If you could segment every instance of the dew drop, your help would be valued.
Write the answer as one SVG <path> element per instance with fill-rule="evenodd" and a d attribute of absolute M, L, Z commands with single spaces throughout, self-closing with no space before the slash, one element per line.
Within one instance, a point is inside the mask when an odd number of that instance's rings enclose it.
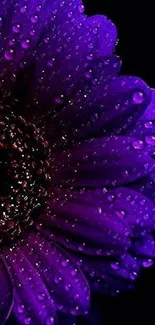
<path fill-rule="evenodd" d="M 112 269 L 117 270 L 119 269 L 119 265 L 116 261 L 116 263 L 111 263 L 111 265 Z"/>
<path fill-rule="evenodd" d="M 24 312 L 24 305 L 20 305 L 20 307 L 19 305 L 17 309 L 19 313 L 19 314 L 23 314 Z"/>
<path fill-rule="evenodd" d="M 72 287 L 72 285 L 71 284 L 67 284 L 66 286 L 65 284 L 65 290 L 67 291 L 71 291 Z"/>
<path fill-rule="evenodd" d="M 71 11 L 72 12 L 68 12 L 68 16 L 70 19 L 73 15 L 73 12 Z"/>
<path fill-rule="evenodd" d="M 32 319 L 29 317 L 27 318 L 25 318 L 24 323 L 26 325 L 31 325 L 31 323 Z"/>
<path fill-rule="evenodd" d="M 74 315 L 76 315 L 79 310 L 79 306 L 76 306 L 75 308 L 71 310 L 71 314 Z"/>
<path fill-rule="evenodd" d="M 75 269 L 71 271 L 72 276 L 76 276 L 77 272 L 77 269 Z"/>
<path fill-rule="evenodd" d="M 145 139 L 146 143 L 150 145 L 155 145 L 155 136 L 146 136 Z"/>
<path fill-rule="evenodd" d="M 132 145 L 134 149 L 142 149 L 144 145 L 144 144 L 142 140 L 137 140 L 133 141 Z"/>
<path fill-rule="evenodd" d="M 133 95 L 132 99 L 135 104 L 139 104 L 143 103 L 144 99 L 144 95 L 143 92 L 139 91 L 140 92 L 135 92 Z"/>
<path fill-rule="evenodd" d="M 90 62 L 92 60 L 94 55 L 91 53 L 87 56 L 87 58 Z"/>
<path fill-rule="evenodd" d="M 27 6 L 25 5 L 21 7 L 20 11 L 22 14 L 26 12 L 27 10 Z"/>
<path fill-rule="evenodd" d="M 143 261 L 143 266 L 146 268 L 152 266 L 153 262 L 150 258 L 149 260 L 147 260 Z"/>
<path fill-rule="evenodd" d="M 134 272 L 133 273 L 129 275 L 129 276 L 132 281 L 136 280 L 137 276 L 137 274 L 138 273 Z"/>
<path fill-rule="evenodd" d="M 92 70 L 90 70 L 85 73 L 85 77 L 88 79 L 92 79 Z"/>
<path fill-rule="evenodd" d="M 54 281 L 57 285 L 61 280 L 61 278 L 56 276 L 55 275 Z"/>
<path fill-rule="evenodd" d="M 67 266 L 69 261 L 68 260 L 64 260 L 63 262 L 62 260 L 62 266 L 65 267 Z"/>
<path fill-rule="evenodd" d="M 41 4 L 40 6 L 39 4 L 36 8 L 36 11 L 40 12 L 42 8 Z"/>
<path fill-rule="evenodd" d="M 55 104 L 59 105 L 63 104 L 64 101 L 63 96 L 63 95 L 60 96 L 55 98 Z"/>
<path fill-rule="evenodd" d="M 80 4 L 82 5 L 78 5 L 78 11 L 81 13 L 83 13 L 85 9 L 84 5 Z"/>
<path fill-rule="evenodd" d="M 36 15 L 32 17 L 31 18 L 31 22 L 35 24 L 38 22 L 38 16 Z"/>
<path fill-rule="evenodd" d="M 9 42 L 9 46 L 11 46 L 11 47 L 15 45 L 15 39 L 11 39 Z"/>
<path fill-rule="evenodd" d="M 108 59 L 104 60 L 104 65 L 109 65 L 110 61 L 111 60 Z"/>
<path fill-rule="evenodd" d="M 3 17 L 0 17 L 0 27 L 2 27 L 3 23 Z"/>
<path fill-rule="evenodd" d="M 153 125 L 152 121 L 147 121 L 145 124 L 145 128 L 149 129 L 153 127 Z"/>
<path fill-rule="evenodd" d="M 45 322 L 45 325 L 54 325 L 54 317 L 50 316 L 52 317 L 47 318 Z"/>
<path fill-rule="evenodd" d="M 111 203 L 115 198 L 115 196 L 113 195 L 108 195 L 108 199 Z"/>
<path fill-rule="evenodd" d="M 19 33 L 21 29 L 21 25 L 19 24 L 17 24 L 13 26 L 13 32 L 15 33 Z"/>
<path fill-rule="evenodd" d="M 8 61 L 12 61 L 14 59 L 14 55 L 15 53 L 14 49 L 10 48 L 10 49 L 5 50 L 4 54 L 4 58 Z"/>
<path fill-rule="evenodd" d="M 39 301 L 43 301 L 45 298 L 45 293 L 39 293 L 37 296 L 37 297 Z"/>
<path fill-rule="evenodd" d="M 24 40 L 21 42 L 22 49 L 23 48 L 24 49 L 28 49 L 30 46 L 30 40 L 28 39 Z"/>
<path fill-rule="evenodd" d="M 117 112 L 120 108 L 121 107 L 119 103 L 114 106 L 114 107 Z"/>
<path fill-rule="evenodd" d="M 47 62 L 47 66 L 51 68 L 53 66 L 53 62 L 54 61 L 50 60 Z"/>
<path fill-rule="evenodd" d="M 34 29 L 30 31 L 30 35 L 33 36 L 35 35 L 36 31 Z"/>

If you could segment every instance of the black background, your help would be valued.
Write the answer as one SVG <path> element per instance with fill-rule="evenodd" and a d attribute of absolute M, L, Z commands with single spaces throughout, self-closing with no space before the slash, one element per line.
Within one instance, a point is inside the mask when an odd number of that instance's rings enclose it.
<path fill-rule="evenodd" d="M 89 15 L 96 14 L 103 14 L 107 16 L 115 23 L 118 29 L 119 42 L 116 51 L 123 61 L 122 73 L 125 74 L 135 75 L 145 80 L 150 86 L 155 88 L 155 52 L 154 48 L 155 42 L 155 17 L 154 4 L 150 0 L 146 1 L 132 1 L 98 0 L 84 0 L 86 7 L 86 11 Z M 145 271 L 137 282 L 134 292 L 123 295 L 118 298 L 108 298 L 102 299 L 104 314 L 102 324 L 117 324 L 121 325 L 132 324 L 155 324 L 155 266 L 154 268 Z"/>
<path fill-rule="evenodd" d="M 95 14 L 103 14 L 109 18 L 114 22 L 118 29 L 119 43 L 117 47 L 116 52 L 120 56 L 123 61 L 123 73 L 132 75 L 136 75 L 143 78 L 148 82 L 150 86 L 155 88 L 155 52 L 154 48 L 155 42 L 155 15 L 154 4 L 149 0 L 145 1 L 139 0 L 132 1 L 98 0 L 83 0 L 86 8 L 86 12 L 90 15 Z"/>

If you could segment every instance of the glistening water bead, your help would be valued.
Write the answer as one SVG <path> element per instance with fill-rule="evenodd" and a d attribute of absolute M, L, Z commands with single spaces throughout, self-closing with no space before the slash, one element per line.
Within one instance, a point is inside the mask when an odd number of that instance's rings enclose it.
<path fill-rule="evenodd" d="M 40 207 L 47 192 L 47 186 L 49 179 L 50 181 L 49 170 L 50 150 L 47 143 L 42 136 L 40 131 L 32 124 L 27 122 L 20 116 L 15 116 L 12 112 L 1 109 L 0 112 L 0 185 L 1 183 L 0 192 L 0 242 L 1 246 L 10 239 L 13 239 L 21 233 L 23 229 L 33 224 L 34 220 L 34 212 L 39 205 Z"/>

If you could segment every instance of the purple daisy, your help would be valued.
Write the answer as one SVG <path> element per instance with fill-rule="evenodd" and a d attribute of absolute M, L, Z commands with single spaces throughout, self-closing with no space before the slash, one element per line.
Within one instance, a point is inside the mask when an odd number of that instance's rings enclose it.
<path fill-rule="evenodd" d="M 0 307 L 0 325 L 4 324 L 12 311 L 21 325 L 54 325 L 58 312 L 74 315 L 86 315 L 90 307 L 90 290 L 114 295 L 131 288 L 141 269 L 152 265 L 155 254 L 154 232 L 155 218 L 154 195 L 151 190 L 154 182 L 154 137 L 155 94 L 143 81 L 135 77 L 117 76 L 121 66 L 120 58 L 113 54 L 117 39 L 117 33 L 114 24 L 103 16 L 86 17 L 84 7 L 80 0 L 0 0 L 0 39 L 1 43 L 0 68 L 0 212 L 0 274 L 1 284 Z"/>

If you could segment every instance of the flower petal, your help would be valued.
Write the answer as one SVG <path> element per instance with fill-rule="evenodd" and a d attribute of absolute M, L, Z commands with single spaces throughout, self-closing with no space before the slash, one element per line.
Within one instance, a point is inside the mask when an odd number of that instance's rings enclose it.
<path fill-rule="evenodd" d="M 48 213 L 41 216 L 39 220 L 44 226 L 46 225 L 51 228 L 54 240 L 68 248 L 77 251 L 93 255 L 103 255 L 107 256 L 119 254 L 129 247 L 130 243 L 130 237 L 131 233 L 130 228 L 127 224 L 116 215 L 115 211 L 111 211 L 106 206 L 103 210 L 94 199 L 88 203 L 83 200 L 76 192 L 63 190 L 52 196 L 49 204 Z"/>
<path fill-rule="evenodd" d="M 98 97 L 106 91 L 107 84 L 117 75 L 120 69 L 121 63 L 117 56 L 111 56 L 110 58 L 91 60 L 82 73 L 75 92 L 71 96 L 70 100 L 67 100 L 64 104 L 62 110 L 60 105 L 58 105 L 56 110 L 54 116 L 50 117 L 46 120 L 46 135 L 53 149 L 66 146 L 77 141 L 82 138 L 86 137 L 90 134 L 94 132 L 94 125 L 102 115 L 103 109 L 101 105 L 96 105 L 95 103 Z"/>
<path fill-rule="evenodd" d="M 128 291 L 133 289 L 134 285 L 135 284 L 131 281 L 126 280 L 128 279 L 116 278 L 112 276 L 106 275 L 102 277 L 104 278 L 102 279 L 98 278 L 94 278 L 91 282 L 91 288 L 93 292 L 98 292 L 102 294 L 103 293 L 107 295 L 116 296 L 123 292 L 128 292 Z"/>
<path fill-rule="evenodd" d="M 10 27 L 6 29 L 6 34 L 1 39 L 2 44 L 1 49 L 1 57 L 0 64 L 1 74 L 5 79 L 9 77 L 14 81 L 16 71 L 20 62 L 27 59 L 30 53 L 32 54 L 32 50 L 36 45 L 41 33 L 41 32 L 48 20 L 50 15 L 50 10 L 49 10 L 51 6 L 49 0 L 33 0 L 28 3 L 23 4 L 23 0 L 15 1 L 5 1 L 3 0 L 1 6 L 0 11 L 2 11 L 2 29 L 7 23 Z M 7 8 L 9 2 L 9 10 L 6 11 L 4 8 Z"/>
<path fill-rule="evenodd" d="M 150 105 L 148 108 L 141 117 L 139 121 L 137 121 L 137 122 L 130 131 L 130 135 L 138 138 L 141 139 L 150 145 L 155 146 L 155 92 L 153 89 L 152 91 L 152 100 Z"/>
<path fill-rule="evenodd" d="M 14 281 L 15 287 L 15 295 L 14 302 L 13 311 L 16 317 L 21 324 L 31 324 L 35 325 L 38 324 L 42 325 L 49 324 L 51 319 L 51 325 L 55 324 L 54 323 L 55 313 L 55 307 L 54 303 L 49 294 L 48 290 L 43 282 L 42 278 L 38 274 L 36 269 L 32 265 L 25 257 L 20 249 L 9 251 L 9 252 L 5 259 L 8 266 L 10 270 Z"/>
<path fill-rule="evenodd" d="M 145 110 L 151 101 L 151 97 L 152 93 L 148 86 L 140 79 L 135 77 L 123 76 L 119 76 L 109 83 L 105 94 L 103 94 L 101 98 L 98 98 L 98 104 L 102 103 L 103 107 L 103 113 L 100 119 L 96 128 L 102 129 L 107 128 L 107 132 L 117 132 L 117 134 L 121 133 L 135 123 Z"/>
<path fill-rule="evenodd" d="M 49 35 L 49 30 L 41 42 L 36 52 L 38 62 L 34 84 L 32 88 L 33 107 L 35 114 L 39 115 L 46 112 L 44 111 L 54 110 L 57 104 L 63 101 L 64 95 L 70 95 L 73 91 L 75 92 L 81 80 L 81 74 L 85 72 L 86 69 L 90 64 L 92 60 L 100 57 L 111 55 L 116 39 L 116 30 L 114 25 L 104 16 L 95 16 L 88 18 L 78 19 L 71 15 L 72 11 L 68 11 L 68 20 L 63 23 L 58 24 L 60 18 L 58 10 L 57 15 L 53 19 L 53 29 Z M 61 20 L 64 18 L 61 15 Z"/>
<path fill-rule="evenodd" d="M 58 29 L 61 22 L 61 26 L 64 26 L 67 20 L 69 27 L 75 19 L 75 25 L 79 17 L 84 17 L 82 6 L 82 2 L 79 0 L 65 1 L 55 0 L 51 2 L 50 0 L 34 0 L 24 3 L 23 0 L 16 1 L 2 0 L 0 9 L 1 23 L 0 29 L 1 27 L 4 32 L 0 35 L 0 39 L 2 44 L 0 51 L 1 56 L 0 65 L 1 77 L 3 77 L 3 82 L 2 86 L 9 86 L 15 81 L 16 75 L 19 69 L 31 64 L 32 60 L 36 61 L 37 57 L 36 50 L 40 42 L 40 38 L 45 34 L 45 31 L 49 33 L 55 33 L 55 22 L 56 20 Z M 62 20 L 63 18 L 64 24 L 62 24 Z M 45 40 L 43 36 L 43 44 Z"/>
<path fill-rule="evenodd" d="M 116 77 L 117 73 L 119 72 L 120 64 L 119 58 L 113 56 L 110 58 L 105 58 L 104 60 L 96 61 L 92 61 L 92 66 L 88 65 L 85 75 L 77 89 L 76 93 L 60 112 L 56 113 L 53 121 L 49 120 L 47 126 L 48 130 L 48 137 L 51 143 L 53 141 L 53 148 L 55 145 L 55 136 L 56 134 L 58 144 L 69 144 L 82 139 L 86 139 L 91 137 L 115 134 L 123 134 L 131 129 L 131 128 L 143 113 L 149 104 L 151 99 L 152 91 L 142 80 L 134 77 L 124 76 Z"/>
<path fill-rule="evenodd" d="M 57 24 L 53 31 L 53 38 L 55 38 L 55 43 L 53 47 L 51 47 L 52 40 L 52 36 L 50 33 L 50 38 L 46 43 L 45 41 L 40 44 L 39 51 L 37 52 L 40 57 L 39 60 L 41 66 L 38 66 L 38 72 L 41 72 L 42 69 L 47 70 L 47 75 L 45 72 L 45 78 L 49 75 L 48 70 L 50 73 L 50 82 L 52 82 L 52 74 L 57 81 L 58 76 L 61 87 L 62 81 L 68 83 L 69 79 L 71 83 L 77 81 L 76 78 L 79 74 L 86 66 L 92 60 L 96 58 L 105 56 L 106 57 L 112 54 L 114 45 L 116 42 L 116 29 L 113 23 L 110 22 L 106 17 L 102 16 L 96 16 L 90 17 L 86 19 L 76 21 L 74 16 L 70 17 L 68 14 L 67 24 L 64 20 L 64 24 L 58 25 L 59 18 L 63 19 L 63 16 L 57 17 L 56 18 L 55 24 Z M 50 58 L 57 62 L 52 64 L 48 64 Z M 53 68 L 57 66 L 61 69 L 54 72 Z M 112 43 L 109 42 L 109 37 L 112 41 Z M 60 12 L 58 11 L 57 15 L 59 16 Z M 61 93 L 64 90 L 60 88 Z M 60 77 L 65 80 L 61 81 Z M 56 34 L 60 38 L 56 38 Z M 67 40 L 67 47 L 65 45 Z M 41 56 L 43 52 L 45 55 Z M 56 86 L 53 85 L 55 90 Z"/>
<path fill-rule="evenodd" d="M 8 271 L 2 259 L 0 259 L 0 278 L 1 284 L 0 303 L 0 325 L 6 324 L 5 323 L 10 315 L 12 308 L 14 296 L 13 289 L 13 285 L 12 280 Z"/>
<path fill-rule="evenodd" d="M 152 169 L 155 164 L 155 162 L 151 156 L 151 149 L 147 144 L 137 140 L 136 138 L 119 136 L 121 137 L 105 137 L 86 141 L 79 145 L 72 151 L 67 150 L 60 154 L 53 155 L 52 163 L 53 175 L 53 183 L 78 187 L 82 187 L 89 186 L 93 187 L 108 186 L 114 186 L 131 182 L 147 174 Z"/>
<path fill-rule="evenodd" d="M 131 128 L 142 114 L 149 104 L 151 99 L 152 91 L 142 80 L 134 77 L 122 76 L 114 78 L 119 71 L 119 60 L 114 57 L 103 61 L 103 73 L 100 72 L 96 85 L 92 85 L 91 91 L 84 88 L 81 92 L 74 97 L 72 108 L 70 104 L 70 115 L 68 111 L 69 120 L 71 118 L 77 105 L 78 109 L 80 104 L 83 110 L 76 115 L 74 114 L 73 135 L 77 140 L 90 137 L 112 134 L 123 134 Z M 92 107 L 87 111 L 85 107 L 85 101 L 87 107 Z M 83 119 L 83 112 L 88 113 Z M 81 119 L 80 128 L 77 122 Z"/>
<path fill-rule="evenodd" d="M 141 193 L 151 201 L 155 204 L 155 175 L 154 173 L 155 169 L 153 168 L 149 174 L 145 177 L 143 177 L 137 181 L 130 184 L 131 189 L 133 189 L 137 192 Z"/>
<path fill-rule="evenodd" d="M 129 255 L 130 254 L 125 253 L 125 254 L 115 259 L 110 259 L 106 260 L 102 259 L 89 257 L 84 255 L 78 256 L 74 254 L 71 255 L 73 259 L 81 269 L 86 276 L 89 282 L 92 292 L 99 292 L 103 294 L 113 295 L 117 295 L 121 292 L 127 291 L 133 288 L 134 282 L 138 276 L 140 271 L 140 263 L 134 258 Z"/>
<path fill-rule="evenodd" d="M 74 254 L 71 255 L 74 261 L 76 261 L 77 266 L 81 268 L 83 272 L 90 276 L 88 277 L 90 278 L 97 277 L 101 279 L 106 275 L 112 276 L 114 277 L 118 277 L 130 280 L 135 280 L 140 270 L 140 265 L 136 259 L 128 254 L 129 253 L 126 253 L 115 259 L 104 260 L 104 258 L 100 259 L 94 258 L 93 260 L 91 257 L 85 256 L 78 256 Z"/>
<path fill-rule="evenodd" d="M 131 136 L 136 137 L 140 140 L 140 139 L 146 143 L 147 144 L 154 146 L 155 144 L 155 121 L 153 120 L 139 120 L 131 130 L 130 133 Z M 129 132 L 128 133 L 129 135 Z"/>
<path fill-rule="evenodd" d="M 63 312 L 74 314 L 72 315 L 85 314 L 89 308 L 90 298 L 89 288 L 85 279 L 83 275 L 78 268 L 77 269 L 70 259 L 63 250 L 56 246 L 52 242 L 51 245 L 44 236 L 33 233 L 27 237 L 23 250 L 27 258 L 37 270 L 46 285 L 49 289 L 58 309 Z"/>
<path fill-rule="evenodd" d="M 104 195 L 102 190 L 97 194 L 99 195 L 94 195 L 94 200 L 96 199 L 102 209 L 104 209 L 104 206 L 108 206 L 110 210 L 115 211 L 115 213 L 131 227 L 133 232 L 133 236 L 143 233 L 143 231 L 152 231 L 155 227 L 155 207 L 154 203 L 142 194 L 129 188 L 119 188 L 117 189 L 105 191 Z"/>
<path fill-rule="evenodd" d="M 143 115 L 142 114 L 141 120 L 149 120 L 147 121 L 151 120 L 150 121 L 155 119 L 155 89 L 151 89 L 152 93 L 152 98 L 149 106 Z"/>

